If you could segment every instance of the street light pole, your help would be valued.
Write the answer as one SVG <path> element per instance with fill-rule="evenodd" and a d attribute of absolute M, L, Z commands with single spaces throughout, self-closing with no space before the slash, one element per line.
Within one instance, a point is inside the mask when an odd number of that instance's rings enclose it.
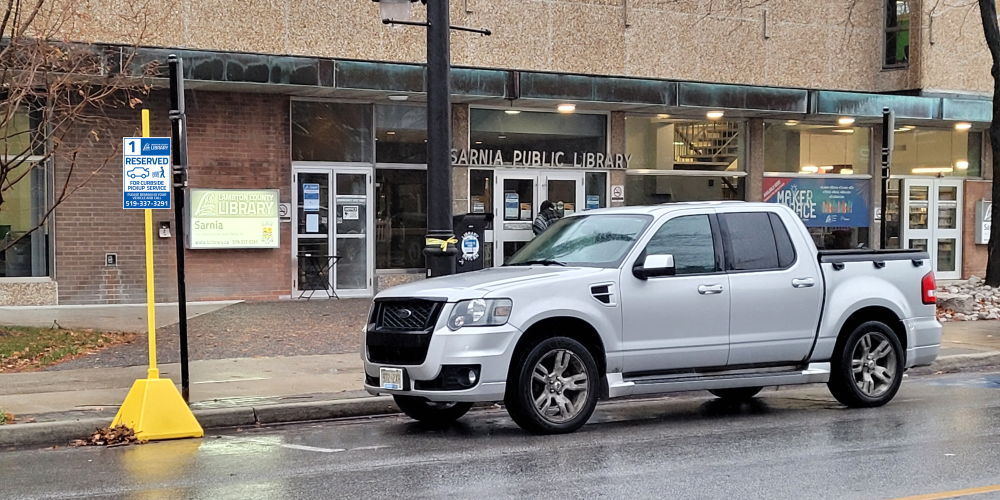
<path fill-rule="evenodd" d="M 424 251 L 426 259 L 428 277 L 433 277 L 454 274 L 456 270 L 456 259 L 457 251 L 452 219 L 451 113 L 450 92 L 450 35 L 449 0 L 427 0 L 427 116 L 428 120 L 427 179 L 428 228 Z"/>

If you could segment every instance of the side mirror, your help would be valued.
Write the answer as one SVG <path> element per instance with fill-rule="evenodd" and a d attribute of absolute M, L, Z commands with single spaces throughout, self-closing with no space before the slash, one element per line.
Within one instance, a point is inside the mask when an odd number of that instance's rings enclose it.
<path fill-rule="evenodd" d="M 644 280 L 651 277 L 668 276 L 674 276 L 676 271 L 673 255 L 650 255 L 645 258 L 644 264 L 633 267 L 633 274 L 638 278 Z"/>

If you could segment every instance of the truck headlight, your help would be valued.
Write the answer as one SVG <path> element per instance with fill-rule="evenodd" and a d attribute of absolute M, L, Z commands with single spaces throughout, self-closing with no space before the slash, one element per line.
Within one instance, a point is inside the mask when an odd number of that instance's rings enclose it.
<path fill-rule="evenodd" d="M 475 299 L 458 302 L 454 308 L 448 322 L 448 327 L 452 330 L 457 330 L 463 327 L 476 326 L 499 326 L 504 324 L 508 321 L 512 307 L 512 301 L 508 299 Z"/>

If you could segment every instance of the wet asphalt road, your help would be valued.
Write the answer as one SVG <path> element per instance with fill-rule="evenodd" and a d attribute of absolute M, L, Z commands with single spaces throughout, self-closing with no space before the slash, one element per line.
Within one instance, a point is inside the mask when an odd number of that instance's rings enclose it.
<path fill-rule="evenodd" d="M 478 498 L 861 499 L 890 499 L 1000 484 L 1000 372 L 907 378 L 897 398 L 885 408 L 851 411 L 838 406 L 822 386 L 765 391 L 755 402 L 731 407 L 701 393 L 658 399 L 603 404 L 588 425 L 573 435 L 541 437 L 523 434 L 501 410 L 476 410 L 446 430 L 434 430 L 397 416 L 212 433 L 206 439 L 155 443 L 112 449 L 95 448 L 0 451 L 0 498 L 47 498 L 209 499 Z M 966 497 L 973 500 L 1000 499 L 998 490 Z"/>

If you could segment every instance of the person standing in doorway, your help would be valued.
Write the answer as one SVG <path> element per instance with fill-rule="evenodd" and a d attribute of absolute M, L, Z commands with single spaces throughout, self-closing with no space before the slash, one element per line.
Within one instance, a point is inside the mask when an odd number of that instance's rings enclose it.
<path fill-rule="evenodd" d="M 548 200 L 546 200 L 541 203 L 539 212 L 531 226 L 535 236 L 540 234 L 559 218 L 558 214 L 553 204 Z"/>

